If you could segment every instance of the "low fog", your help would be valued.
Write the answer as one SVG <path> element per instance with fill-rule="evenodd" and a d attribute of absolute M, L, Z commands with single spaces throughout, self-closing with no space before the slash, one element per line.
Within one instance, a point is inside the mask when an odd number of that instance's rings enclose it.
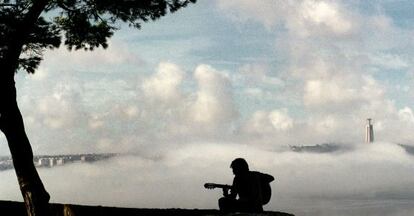
<path fill-rule="evenodd" d="M 226 143 L 196 143 L 160 152 L 153 152 L 151 157 L 135 154 L 119 156 L 109 160 L 87 164 L 76 163 L 54 168 L 39 168 L 40 174 L 52 197 L 52 202 L 144 208 L 217 208 L 217 200 L 221 195 L 221 190 L 207 190 L 202 187 L 205 182 L 225 183 L 230 184 L 233 177 L 229 164 L 235 157 L 243 157 L 249 162 L 251 170 L 257 170 L 271 174 L 277 179 L 272 183 L 273 195 L 269 204 L 265 206 L 265 210 L 285 211 L 299 215 L 377 215 L 409 215 L 414 213 L 414 190 L 412 186 L 414 182 L 414 156 L 407 153 L 398 145 L 391 143 L 355 144 L 353 149 L 334 153 L 301 153 L 289 151 L 274 152 L 258 149 L 252 146 Z M 21 200 L 14 171 L 1 171 L 0 200 Z"/>

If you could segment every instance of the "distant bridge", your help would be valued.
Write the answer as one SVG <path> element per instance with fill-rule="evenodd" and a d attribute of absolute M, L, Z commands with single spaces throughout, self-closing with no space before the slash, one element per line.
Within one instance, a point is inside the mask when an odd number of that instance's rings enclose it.
<path fill-rule="evenodd" d="M 104 154 L 79 154 L 57 155 L 40 155 L 34 156 L 33 161 L 36 167 L 47 167 L 62 166 L 69 163 L 80 162 L 87 162 L 89 163 L 101 160 L 108 159 L 119 155 L 115 153 L 106 153 Z M 15 168 L 13 166 L 12 158 L 9 156 L 0 157 L 0 171 L 6 170 Z"/>

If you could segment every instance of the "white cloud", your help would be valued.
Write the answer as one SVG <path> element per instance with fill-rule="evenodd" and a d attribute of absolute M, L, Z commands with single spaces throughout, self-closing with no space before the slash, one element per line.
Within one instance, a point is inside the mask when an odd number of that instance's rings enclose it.
<path fill-rule="evenodd" d="M 94 70 L 95 71 L 101 71 L 103 70 L 108 71 L 108 67 L 126 64 L 138 65 L 142 66 L 144 62 L 141 57 L 136 54 L 129 49 L 128 48 L 128 44 L 119 40 L 109 40 L 109 46 L 107 49 L 99 48 L 92 51 L 79 50 L 75 51 L 69 51 L 66 47 L 62 47 L 58 49 L 46 51 L 45 55 L 44 60 L 41 64 L 42 67 L 53 68 L 56 70 L 61 71 L 85 70 L 88 71 Z M 111 70 L 112 73 L 117 70 Z M 58 71 L 54 71 L 55 74 Z"/>
<path fill-rule="evenodd" d="M 388 140 L 399 139 L 397 135 L 386 132 L 392 130 L 387 124 L 404 131 L 406 127 L 401 121 L 397 110 L 392 99 L 388 97 L 389 90 L 384 83 L 372 70 L 407 69 L 411 63 L 401 54 L 393 52 L 386 52 L 390 49 L 402 48 L 407 46 L 407 32 L 395 25 L 393 19 L 381 11 L 371 14 L 363 14 L 363 10 L 353 9 L 354 4 L 342 1 L 305 1 L 262 1 L 258 3 L 254 1 L 217 1 L 218 7 L 225 13 L 229 13 L 232 19 L 245 24 L 252 20 L 261 23 L 271 32 L 276 32 L 276 44 L 277 54 L 287 59 L 288 66 L 281 67 L 287 71 L 277 71 L 278 77 L 283 77 L 284 85 L 275 91 L 275 95 L 285 93 L 285 97 L 297 101 L 288 103 L 302 107 L 305 116 L 301 123 L 295 121 L 294 130 L 302 138 L 296 138 L 308 142 L 328 141 L 335 139 L 354 140 L 362 136 L 355 128 L 368 117 L 372 117 L 383 125 L 385 136 L 380 138 Z M 248 121 L 253 125 L 250 129 L 258 132 L 271 131 L 272 127 L 266 121 L 266 114 L 258 112 Z M 256 82 L 257 86 L 250 86 L 244 92 L 248 95 L 263 99 L 266 92 L 262 87 L 264 82 Z M 257 71 L 256 77 L 264 75 L 267 68 L 249 66 L 242 69 L 246 71 Z M 276 136 L 289 143 L 296 142 L 286 135 Z M 393 38 L 399 38 L 397 44 Z M 408 138 L 408 134 L 403 136 Z"/>
<path fill-rule="evenodd" d="M 358 97 L 358 92 L 351 87 L 343 86 L 347 84 L 341 80 L 307 80 L 304 89 L 304 103 L 306 106 L 321 105 L 328 105 L 335 104 L 339 103 L 340 104 L 354 100 Z"/>
<path fill-rule="evenodd" d="M 181 140 L 206 139 L 220 139 L 224 137 L 231 137 L 230 131 L 236 127 L 235 122 L 238 118 L 238 111 L 233 96 L 233 90 L 230 79 L 223 71 L 219 71 L 208 65 L 200 65 L 196 67 L 192 76 L 184 72 L 178 65 L 167 62 L 161 62 L 156 69 L 154 74 L 134 80 L 126 80 L 117 77 L 113 78 L 105 76 L 99 79 L 87 80 L 82 80 L 64 73 L 58 77 L 49 77 L 52 81 L 47 83 L 35 82 L 25 79 L 23 87 L 20 92 L 19 98 L 26 123 L 26 127 L 36 153 L 41 153 L 100 152 L 111 151 L 121 152 L 130 151 L 146 151 L 150 148 L 165 148 L 160 143 L 158 147 L 150 144 L 154 142 L 161 143 L 168 142 L 172 139 Z M 183 89 L 184 81 L 187 86 Z"/>
<path fill-rule="evenodd" d="M 195 69 L 194 76 L 198 85 L 198 89 L 196 93 L 196 98 L 194 102 L 191 106 L 191 120 L 197 123 L 207 124 L 213 127 L 219 126 L 222 124 L 227 124 L 232 122 L 234 118 L 238 115 L 236 109 L 233 99 L 231 84 L 228 78 L 210 66 L 206 65 L 200 65 Z"/>
<path fill-rule="evenodd" d="M 327 77 L 316 79 L 309 79 L 305 80 L 304 93 L 304 104 L 307 106 L 336 106 L 341 105 L 345 107 L 353 106 L 355 109 L 355 106 L 359 107 L 366 103 L 376 103 L 385 100 L 385 87 L 381 85 L 378 81 L 370 76 L 368 76 L 357 74 L 343 74 L 332 72 L 332 74 Z"/>
<path fill-rule="evenodd" d="M 97 151 L 107 151 L 115 148 L 120 151 L 147 151 L 151 142 L 166 143 L 172 140 L 187 142 L 193 140 L 238 140 L 245 143 L 255 143 L 266 148 L 275 144 L 270 140 L 279 139 L 277 145 L 281 147 L 290 144 L 311 144 L 337 140 L 349 141 L 362 140 L 363 136 L 355 128 L 368 117 L 372 117 L 380 122 L 387 116 L 398 118 L 393 104 L 384 100 L 384 92 L 375 79 L 369 76 L 360 76 L 343 72 L 337 74 L 335 69 L 331 64 L 321 61 L 309 68 L 304 80 L 306 84 L 316 80 L 317 86 L 307 85 L 303 86 L 305 111 L 309 111 L 301 120 L 286 108 L 263 111 L 252 110 L 251 117 L 239 118 L 240 110 L 233 95 L 236 90 L 233 86 L 227 72 L 219 71 L 208 65 L 199 65 L 191 76 L 183 72 L 178 65 L 171 63 L 160 63 L 155 73 L 142 80 L 138 87 L 134 87 L 134 82 L 116 81 L 106 78 L 93 81 L 96 85 L 88 82 L 77 82 L 72 86 L 68 84 L 52 84 L 52 95 L 39 97 L 35 99 L 25 96 L 23 106 L 26 113 L 30 134 L 37 134 L 36 130 L 44 125 L 55 129 L 47 131 L 44 136 L 36 136 L 33 143 L 41 143 L 39 150 L 53 149 L 59 153 L 67 150 L 84 152 Z M 264 91 L 260 88 L 251 88 L 250 95 L 267 100 L 273 97 L 269 90 Z M 63 136 L 68 138 L 63 146 L 55 145 L 50 149 L 52 141 Z M 106 85 L 118 91 L 101 91 Z M 119 91 L 133 88 L 137 92 L 129 93 L 130 90 Z M 165 149 L 161 144 L 152 148 Z M 287 88 L 283 92 L 288 92 L 287 99 L 291 93 Z M 190 85 L 183 89 L 184 81 Z M 295 91 L 299 95 L 302 91 Z M 34 105 L 35 109 L 28 109 Z"/>
<path fill-rule="evenodd" d="M 327 70 L 320 70 L 316 67 L 314 71 L 312 68 L 307 71 L 309 76 L 304 79 L 303 100 L 305 106 L 318 108 L 329 107 L 358 108 L 366 104 L 374 103 L 385 100 L 385 87 L 381 85 L 378 81 L 371 76 L 350 72 L 352 71 L 345 68 L 341 69 L 331 68 Z"/>
<path fill-rule="evenodd" d="M 244 92 L 246 95 L 254 98 L 263 99 L 265 93 L 262 89 L 258 88 L 247 88 Z"/>
<path fill-rule="evenodd" d="M 376 67 L 380 67 L 388 69 L 399 70 L 405 69 L 409 67 L 411 65 L 409 62 L 399 55 L 393 54 L 377 54 L 370 57 L 371 63 L 373 65 Z"/>
<path fill-rule="evenodd" d="M 303 20 L 299 20 L 299 26 L 305 28 L 314 26 L 319 28 L 317 30 L 319 31 L 323 29 L 326 29 L 335 34 L 345 34 L 351 31 L 353 26 L 352 22 L 346 14 L 341 9 L 339 5 L 332 2 L 324 1 L 304 1 L 299 8 L 299 13 Z M 309 23 L 303 23 L 307 21 Z"/>
<path fill-rule="evenodd" d="M 314 35 L 328 35 L 337 36 L 346 35 L 352 33 L 356 27 L 354 22 L 355 17 L 350 14 L 338 1 L 315 1 L 311 0 L 295 1 L 284 1 L 264 0 L 260 1 L 246 0 L 241 1 L 235 0 L 217 0 L 218 7 L 233 19 L 241 22 L 245 22 L 251 20 L 260 22 L 269 30 L 278 24 L 286 26 L 292 34 L 302 37 L 306 37 Z"/>
<path fill-rule="evenodd" d="M 100 118 L 99 116 L 95 115 L 96 116 L 92 116 L 88 121 L 89 128 L 93 130 L 94 129 L 102 128 L 105 124 L 105 121 Z"/>
<path fill-rule="evenodd" d="M 272 127 L 269 120 L 268 115 L 268 113 L 264 111 L 256 111 L 248 121 L 247 120 L 246 127 L 245 131 L 252 133 L 263 133 L 270 132 L 272 131 Z"/>
<path fill-rule="evenodd" d="M 375 15 L 371 17 L 369 17 L 368 21 L 371 26 L 381 32 L 387 32 L 392 31 L 394 25 L 393 21 L 390 17 L 386 16 L 383 14 L 379 15 Z"/>
<path fill-rule="evenodd" d="M 256 63 L 252 64 L 246 64 L 239 68 L 239 73 L 234 77 L 238 78 L 233 82 L 241 82 L 246 85 L 248 86 L 267 85 L 275 87 L 282 86 L 285 84 L 283 80 L 276 76 L 270 76 L 269 74 L 271 69 L 265 64 Z"/>
<path fill-rule="evenodd" d="M 414 123 L 414 115 L 412 109 L 408 107 L 404 107 L 404 108 L 399 110 L 398 113 L 398 115 L 401 121 L 412 123 Z"/>
<path fill-rule="evenodd" d="M 243 22 L 250 20 L 258 21 L 264 24 L 268 28 L 270 28 L 277 24 L 282 18 L 282 16 L 286 14 L 286 10 L 288 5 L 282 2 L 276 2 L 272 0 L 253 1 L 249 0 L 217 0 L 218 7 L 222 10 L 224 10 L 226 14 L 235 20 Z"/>
<path fill-rule="evenodd" d="M 143 82 L 142 88 L 145 95 L 151 100 L 158 100 L 162 102 L 174 102 L 181 99 L 182 96 L 179 88 L 182 82 L 184 76 L 184 72 L 175 64 L 163 62 L 159 64 L 157 71 L 154 75 Z"/>
<path fill-rule="evenodd" d="M 40 66 L 36 71 L 35 73 L 30 75 L 29 77 L 28 75 L 28 78 L 38 81 L 44 81 L 47 77 L 48 79 L 49 73 L 49 72 L 47 68 Z"/>
<path fill-rule="evenodd" d="M 273 110 L 269 112 L 265 111 L 256 111 L 246 123 L 244 129 L 247 133 L 262 134 L 274 134 L 277 132 L 283 132 L 293 128 L 294 122 L 292 118 L 290 117 L 286 108 L 281 109 Z"/>
<path fill-rule="evenodd" d="M 335 131 L 336 128 L 337 130 L 337 120 L 332 116 L 325 116 L 327 117 L 323 117 L 323 119 L 319 120 L 314 124 L 310 124 L 315 126 L 315 130 L 320 134 L 324 134 L 326 135 Z"/>
<path fill-rule="evenodd" d="M 31 108 L 28 111 L 32 114 L 28 115 L 36 119 L 36 124 L 40 123 L 41 127 L 45 126 L 51 129 L 60 129 L 71 127 L 78 122 L 83 112 L 80 104 L 75 104 L 80 102 L 80 94 L 79 90 L 75 90 L 74 87 L 69 84 L 62 83 L 58 83 L 53 87 L 53 91 L 48 94 L 34 100 L 28 96 L 23 97 L 22 102 L 25 110 L 29 107 Z"/>
<path fill-rule="evenodd" d="M 124 113 L 127 114 L 125 115 L 131 118 L 137 117 L 139 114 L 139 110 L 137 106 L 133 105 L 131 106 L 129 106 L 124 109 Z"/>
<path fill-rule="evenodd" d="M 284 131 L 285 130 L 291 129 L 293 126 L 293 121 L 287 113 L 287 109 L 284 109 L 280 110 L 273 110 L 273 111 L 269 113 L 269 117 L 270 121 L 275 129 Z"/>

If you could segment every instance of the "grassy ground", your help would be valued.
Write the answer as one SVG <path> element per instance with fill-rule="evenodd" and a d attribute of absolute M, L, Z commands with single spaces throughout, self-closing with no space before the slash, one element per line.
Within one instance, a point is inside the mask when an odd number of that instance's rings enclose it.
<path fill-rule="evenodd" d="M 218 210 L 204 209 L 148 209 L 126 208 L 107 207 L 99 206 L 85 206 L 79 205 L 57 204 L 52 204 L 52 209 L 56 216 L 177 216 L 217 216 L 222 215 Z M 0 215 L 5 216 L 25 216 L 26 212 L 24 208 L 24 204 L 20 202 L 4 201 L 0 201 Z M 266 212 L 259 214 L 242 214 L 240 213 L 228 214 L 225 216 L 246 216 L 250 215 L 265 216 L 294 216 L 286 213 L 278 212 Z"/>

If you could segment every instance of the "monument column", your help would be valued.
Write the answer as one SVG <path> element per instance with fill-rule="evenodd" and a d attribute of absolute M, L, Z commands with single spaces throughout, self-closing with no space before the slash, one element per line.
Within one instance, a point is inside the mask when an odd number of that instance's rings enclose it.
<path fill-rule="evenodd" d="M 370 143 L 374 142 L 374 134 L 373 130 L 372 119 L 370 118 L 368 118 L 367 121 L 366 129 L 365 140 L 366 143 Z"/>

